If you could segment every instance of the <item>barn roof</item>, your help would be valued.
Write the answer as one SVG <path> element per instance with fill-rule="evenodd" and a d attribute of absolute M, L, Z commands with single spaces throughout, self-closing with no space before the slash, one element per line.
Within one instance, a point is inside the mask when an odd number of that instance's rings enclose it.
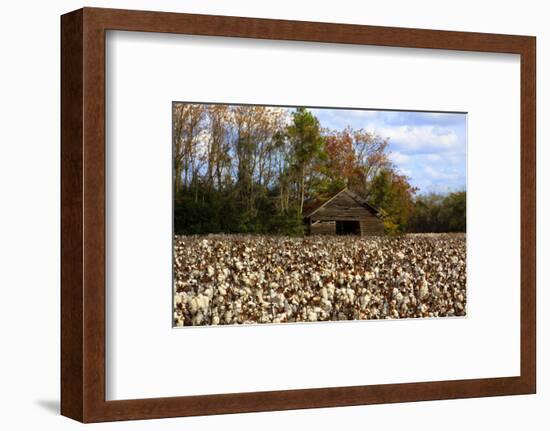
<path fill-rule="evenodd" d="M 381 216 L 382 212 L 377 208 L 369 203 L 346 187 L 335 193 L 319 195 L 318 197 L 307 202 L 304 206 L 303 213 L 303 217 L 309 217 L 319 210 L 325 206 L 340 194 L 345 193 L 347 194 L 360 205 L 364 207 L 371 212 L 378 216 Z"/>

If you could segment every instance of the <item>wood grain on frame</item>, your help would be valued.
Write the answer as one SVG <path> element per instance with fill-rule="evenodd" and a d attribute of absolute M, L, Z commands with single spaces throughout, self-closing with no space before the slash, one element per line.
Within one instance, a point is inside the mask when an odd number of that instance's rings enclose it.
<path fill-rule="evenodd" d="M 61 62 L 61 78 L 62 82 L 61 101 L 61 218 L 61 392 L 61 413 L 76 419 L 83 420 L 82 398 L 84 389 L 83 380 L 84 355 L 82 334 L 83 328 L 82 320 L 83 310 L 83 273 L 82 256 L 83 250 L 82 231 L 83 227 L 82 210 L 82 158 L 83 138 L 82 134 L 83 66 L 82 10 L 62 17 L 61 42 L 62 47 Z"/>
<path fill-rule="evenodd" d="M 535 37 L 365 26 L 186 14 L 85 8 L 64 15 L 61 20 L 61 74 L 62 129 L 61 133 L 61 413 L 82 422 L 90 422 L 340 406 L 534 393 L 536 389 L 535 238 L 536 233 L 535 160 L 536 125 L 535 102 Z M 351 44 L 505 53 L 521 55 L 521 376 L 514 377 L 342 387 L 113 401 L 105 401 L 105 30 L 120 30 Z"/>

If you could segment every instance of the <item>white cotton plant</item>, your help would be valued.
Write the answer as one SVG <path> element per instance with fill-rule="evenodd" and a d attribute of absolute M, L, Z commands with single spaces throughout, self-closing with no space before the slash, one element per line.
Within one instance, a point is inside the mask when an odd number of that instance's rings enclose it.
<path fill-rule="evenodd" d="M 466 258 L 465 235 L 444 235 L 406 236 L 396 238 L 380 237 L 319 237 L 297 238 L 269 236 L 220 235 L 176 237 L 174 241 L 174 325 L 179 326 L 301 322 L 335 320 L 374 319 L 462 316 L 466 314 Z"/>

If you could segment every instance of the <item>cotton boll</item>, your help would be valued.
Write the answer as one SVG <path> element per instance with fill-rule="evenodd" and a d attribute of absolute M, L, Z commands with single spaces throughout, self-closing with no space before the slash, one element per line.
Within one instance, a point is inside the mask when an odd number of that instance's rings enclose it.
<path fill-rule="evenodd" d="M 192 314 L 193 314 L 197 313 L 200 308 L 200 300 L 196 296 L 192 298 L 191 297 L 190 306 L 190 310 Z"/>
<path fill-rule="evenodd" d="M 421 301 L 429 296 L 429 292 L 428 283 L 427 284 L 426 280 L 422 280 L 420 284 L 419 290 L 419 294 Z"/>
<path fill-rule="evenodd" d="M 204 319 L 204 316 L 202 312 L 200 311 L 196 313 L 192 320 L 193 321 L 193 325 L 201 325 Z"/>
<path fill-rule="evenodd" d="M 395 296 L 395 297 L 397 304 L 401 304 L 403 302 L 404 298 L 405 298 L 401 292 L 398 292 Z"/>
<path fill-rule="evenodd" d="M 360 303 L 362 309 L 365 309 L 369 303 L 371 299 L 371 295 L 367 293 L 366 295 L 361 296 Z"/>
<path fill-rule="evenodd" d="M 313 312 L 315 311 L 310 311 L 308 314 L 308 320 L 311 321 L 316 321 L 317 319 L 317 313 Z"/>
<path fill-rule="evenodd" d="M 226 311 L 224 315 L 224 319 L 226 323 L 231 323 L 232 319 L 232 313 L 229 309 L 228 311 Z"/>
<path fill-rule="evenodd" d="M 323 310 L 326 312 L 330 312 L 333 306 L 333 303 L 331 301 L 327 300 L 322 300 Z"/>

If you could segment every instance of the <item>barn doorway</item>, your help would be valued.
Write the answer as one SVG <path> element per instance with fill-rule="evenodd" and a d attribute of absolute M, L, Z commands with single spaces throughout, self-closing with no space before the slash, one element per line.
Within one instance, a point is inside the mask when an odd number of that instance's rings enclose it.
<path fill-rule="evenodd" d="M 336 235 L 360 235 L 360 221 L 336 221 Z"/>

